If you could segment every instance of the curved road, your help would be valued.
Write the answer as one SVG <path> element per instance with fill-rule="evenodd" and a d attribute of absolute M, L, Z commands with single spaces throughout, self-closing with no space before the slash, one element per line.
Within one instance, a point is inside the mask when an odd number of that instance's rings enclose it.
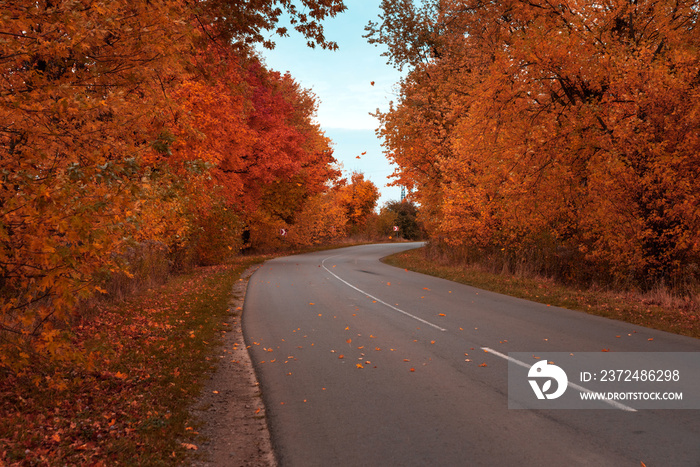
<path fill-rule="evenodd" d="M 244 332 L 262 387 L 275 449 L 281 466 L 489 466 L 572 465 L 611 466 L 700 466 L 700 410 L 508 410 L 507 361 L 495 354 L 519 351 L 599 352 L 603 348 L 624 352 L 655 351 L 700 352 L 700 341 L 489 292 L 385 265 L 379 258 L 420 244 L 386 244 L 354 247 L 275 259 L 264 264 L 250 279 L 243 315 Z M 483 347 L 496 351 L 485 354 Z"/>

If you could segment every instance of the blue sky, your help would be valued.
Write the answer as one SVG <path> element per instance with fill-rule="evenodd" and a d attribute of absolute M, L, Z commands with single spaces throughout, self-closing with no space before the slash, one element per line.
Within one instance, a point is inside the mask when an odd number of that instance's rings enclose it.
<path fill-rule="evenodd" d="M 317 120 L 326 134 L 334 143 L 334 156 L 341 163 L 344 174 L 348 175 L 354 171 L 362 172 L 379 188 L 381 195 L 378 205 L 400 198 L 400 187 L 386 187 L 388 177 L 394 170 L 385 157 L 379 140 L 374 133 L 379 123 L 369 114 L 377 109 L 387 110 L 389 101 L 395 100 L 395 87 L 402 75 L 388 64 L 381 54 L 385 49 L 371 45 L 362 37 L 365 33 L 364 28 L 370 20 L 378 22 L 379 0 L 357 0 L 346 2 L 348 9 L 333 19 L 324 22 L 325 37 L 338 43 L 339 49 L 335 51 L 328 51 L 318 48 L 312 49 L 306 46 L 306 40 L 292 29 L 288 38 L 275 37 L 276 46 L 274 50 L 262 50 L 261 54 L 269 68 L 282 72 L 289 72 L 301 86 L 311 90 L 319 99 Z"/>

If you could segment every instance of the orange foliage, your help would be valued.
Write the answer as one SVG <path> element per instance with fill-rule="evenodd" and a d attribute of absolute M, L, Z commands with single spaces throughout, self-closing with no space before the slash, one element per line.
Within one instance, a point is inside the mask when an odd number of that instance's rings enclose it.
<path fill-rule="evenodd" d="M 349 222 L 354 226 L 362 226 L 374 211 L 379 195 L 377 187 L 369 180 L 365 180 L 364 174 L 356 172 L 351 175 L 351 183 L 349 184 L 344 180 L 337 186 L 338 196 L 338 202 L 344 207 Z"/>
<path fill-rule="evenodd" d="M 282 10 L 276 8 L 277 0 L 258 1 L 254 9 L 223 0 L 206 2 L 119 0 L 108 2 L 15 2 L 5 5 L 0 20 L 0 65 L 3 74 L 0 83 L 0 336 L 6 351 L 0 351 L 0 365 L 18 368 L 29 361 L 31 348 L 43 350 L 57 358 L 71 358 L 71 349 L 66 344 L 64 329 L 77 302 L 103 290 L 114 274 L 131 275 L 133 266 L 127 252 L 149 244 L 170 252 L 175 263 L 219 261 L 239 250 L 243 230 L 257 219 L 257 211 L 287 222 L 302 209 L 304 200 L 325 190 L 325 181 L 337 177 L 327 139 L 310 119 L 315 109 L 314 96 L 299 87 L 291 77 L 266 70 L 246 45 L 262 41 L 263 32 L 275 32 Z M 296 27 L 311 43 L 334 48 L 323 36 L 320 20 L 345 10 L 341 0 L 281 2 L 295 20 Z M 312 15 L 301 14 L 299 6 L 311 9 Z"/>
<path fill-rule="evenodd" d="M 545 272 L 569 279 L 618 281 L 650 287 L 662 281 L 678 285 L 698 274 L 697 265 L 700 260 L 700 193 L 697 182 L 700 172 L 700 137 L 696 130 L 700 124 L 700 62 L 695 2 L 614 1 L 603 4 L 580 1 L 558 4 L 536 1 L 485 2 L 467 1 L 425 1 L 421 8 L 384 1 L 384 23 L 368 25 L 370 41 L 390 45 L 389 57 L 399 66 L 408 65 L 412 69 L 402 84 L 401 101 L 381 116 L 388 157 L 398 164 L 397 182 L 414 189 L 424 223 L 434 238 L 478 254 L 499 254 L 509 265 L 525 261 Z"/>

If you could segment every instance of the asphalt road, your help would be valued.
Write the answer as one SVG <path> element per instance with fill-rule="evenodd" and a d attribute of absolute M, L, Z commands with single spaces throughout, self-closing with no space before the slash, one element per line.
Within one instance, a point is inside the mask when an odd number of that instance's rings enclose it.
<path fill-rule="evenodd" d="M 602 318 L 513 298 L 388 266 L 378 261 L 381 257 L 417 246 L 413 243 L 360 246 L 275 259 L 264 264 L 250 279 L 243 312 L 244 332 L 262 388 L 275 450 L 282 466 L 540 466 L 641 466 L 700 466 L 700 410 L 517 410 L 508 408 L 508 361 L 497 354 L 520 351 L 598 352 L 604 348 L 614 352 L 700 352 L 700 341 Z"/>

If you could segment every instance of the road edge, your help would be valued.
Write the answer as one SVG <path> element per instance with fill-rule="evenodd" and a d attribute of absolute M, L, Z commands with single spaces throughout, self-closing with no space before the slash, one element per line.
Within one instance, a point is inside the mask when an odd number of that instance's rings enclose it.
<path fill-rule="evenodd" d="M 244 339 L 242 327 L 242 312 L 249 279 L 262 264 L 258 264 L 249 268 L 243 272 L 233 288 L 229 305 L 228 331 L 224 334 L 222 345 L 216 357 L 220 359 L 217 369 L 205 384 L 201 395 L 193 406 L 192 414 L 203 423 L 197 428 L 201 440 L 197 459 L 190 465 L 197 466 L 209 466 L 232 465 L 255 467 L 277 467 L 278 463 L 272 444 L 265 407 L 256 374 Z"/>

